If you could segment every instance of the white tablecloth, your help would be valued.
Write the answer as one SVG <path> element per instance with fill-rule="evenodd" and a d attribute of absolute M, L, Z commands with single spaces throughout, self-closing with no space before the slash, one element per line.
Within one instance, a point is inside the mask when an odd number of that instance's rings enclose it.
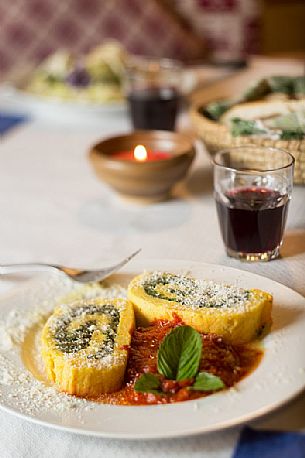
<path fill-rule="evenodd" d="M 244 264 L 226 257 L 219 234 L 212 194 L 212 174 L 207 155 L 202 151 L 187 182 L 178 185 L 171 201 L 149 206 L 140 206 L 121 200 L 115 195 L 94 176 L 87 159 L 88 146 L 98 138 L 109 133 L 127 130 L 128 125 L 124 118 L 112 118 L 85 128 L 78 127 L 55 127 L 34 123 L 17 129 L 0 142 L 0 230 L 1 250 L 0 263 L 23 262 L 36 260 L 74 265 L 100 266 L 110 260 L 119 259 L 136 248 L 142 247 L 141 257 L 186 259 L 226 265 L 247 270 L 270 277 L 305 295 L 305 187 L 295 187 L 291 205 L 282 258 L 265 264 Z M 232 430 L 179 440 L 155 441 L 113 441 L 74 435 L 31 424 L 6 413 L 0 411 L 0 456 L 4 458 L 31 457 L 144 457 L 230 457 L 241 429 L 237 428 Z M 259 427 L 279 428 L 296 430 L 305 428 L 305 394 L 293 402 L 255 424 Z M 16 279 L 2 282 L 1 289 L 12 288 L 23 280 Z"/>

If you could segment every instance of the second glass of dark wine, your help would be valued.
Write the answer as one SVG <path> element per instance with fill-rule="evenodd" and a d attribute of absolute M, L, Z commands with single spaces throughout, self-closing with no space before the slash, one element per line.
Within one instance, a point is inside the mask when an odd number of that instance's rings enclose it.
<path fill-rule="evenodd" d="M 181 83 L 181 64 L 177 61 L 166 59 L 159 60 L 140 57 L 135 57 L 130 62 L 126 70 L 125 87 L 125 91 L 127 98 L 129 111 L 133 127 L 137 130 L 175 130 L 176 122 L 179 111 L 181 100 L 181 95 L 180 91 Z"/>
<path fill-rule="evenodd" d="M 279 254 L 279 249 L 282 243 L 292 189 L 293 177 L 294 159 L 290 153 L 280 149 L 249 146 L 234 147 L 218 152 L 214 158 L 214 189 L 217 211 L 222 237 L 228 255 L 246 261 L 266 261 L 276 258 Z"/>

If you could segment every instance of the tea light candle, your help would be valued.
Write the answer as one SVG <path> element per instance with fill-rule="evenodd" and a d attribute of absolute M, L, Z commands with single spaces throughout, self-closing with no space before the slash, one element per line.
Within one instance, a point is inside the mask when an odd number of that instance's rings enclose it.
<path fill-rule="evenodd" d="M 112 158 L 118 160 L 125 160 L 132 161 L 145 162 L 163 160 L 169 159 L 172 155 L 171 153 L 163 151 L 154 151 L 148 150 L 142 145 L 137 145 L 133 151 L 125 151 L 115 152 L 112 154 Z"/>
<path fill-rule="evenodd" d="M 97 175 L 101 179 L 123 196 L 147 203 L 162 200 L 169 197 L 171 188 L 186 175 L 195 155 L 192 139 L 180 133 L 165 131 L 136 131 L 129 134 L 108 138 L 94 145 L 90 150 L 89 157 Z"/>

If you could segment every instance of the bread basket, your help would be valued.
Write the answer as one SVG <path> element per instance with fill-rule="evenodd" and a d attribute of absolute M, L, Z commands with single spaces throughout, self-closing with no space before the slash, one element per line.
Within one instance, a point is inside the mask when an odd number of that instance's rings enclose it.
<path fill-rule="evenodd" d="M 199 107 L 194 106 L 191 111 L 191 116 L 192 122 L 197 134 L 203 141 L 209 153 L 213 155 L 219 150 L 234 146 L 251 145 L 259 147 L 274 147 L 284 149 L 290 152 L 295 157 L 294 184 L 305 184 L 305 140 L 275 140 L 263 138 L 254 138 L 250 136 L 244 136 L 234 137 L 231 135 L 228 127 L 217 122 L 210 120 L 204 116 L 198 111 Z"/>
<path fill-rule="evenodd" d="M 271 70 L 270 67 L 256 71 L 252 68 L 205 88 L 193 95 L 190 114 L 192 124 L 196 133 L 203 141 L 209 153 L 213 155 L 219 150 L 233 146 L 252 145 L 259 147 L 273 147 L 284 149 L 290 152 L 295 158 L 294 184 L 305 184 L 305 140 L 275 140 L 267 138 L 247 136 L 232 137 L 229 127 L 212 120 L 205 116 L 200 112 L 200 108 L 206 106 L 209 102 L 224 98 L 231 98 L 233 94 L 239 94 L 254 81 L 265 75 L 270 75 Z M 293 67 L 290 73 L 296 74 L 297 69 Z M 285 73 L 289 73 L 287 69 Z"/>

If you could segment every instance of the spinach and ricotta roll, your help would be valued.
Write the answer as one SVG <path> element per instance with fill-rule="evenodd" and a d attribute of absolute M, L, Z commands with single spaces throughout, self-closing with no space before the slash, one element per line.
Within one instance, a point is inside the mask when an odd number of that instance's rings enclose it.
<path fill-rule="evenodd" d="M 186 276 L 163 272 L 154 272 L 152 273 L 145 273 L 134 278 L 128 286 L 128 298 L 134 305 L 136 318 L 138 323 L 145 326 L 157 320 L 172 320 L 176 315 L 186 324 L 192 326 L 200 332 L 217 334 L 224 337 L 228 343 L 246 343 L 265 334 L 270 329 L 271 321 L 272 295 L 258 289 L 244 289 L 231 285 L 216 283 L 211 281 L 199 280 Z"/>
<path fill-rule="evenodd" d="M 134 313 L 132 303 L 122 299 L 93 299 L 74 304 L 62 305 L 56 308 L 45 324 L 42 334 L 42 355 L 49 380 L 55 383 L 61 391 L 84 397 L 95 397 L 101 394 L 113 392 L 119 390 L 123 382 L 127 359 L 127 348 L 130 344 L 132 331 L 134 327 Z"/>

